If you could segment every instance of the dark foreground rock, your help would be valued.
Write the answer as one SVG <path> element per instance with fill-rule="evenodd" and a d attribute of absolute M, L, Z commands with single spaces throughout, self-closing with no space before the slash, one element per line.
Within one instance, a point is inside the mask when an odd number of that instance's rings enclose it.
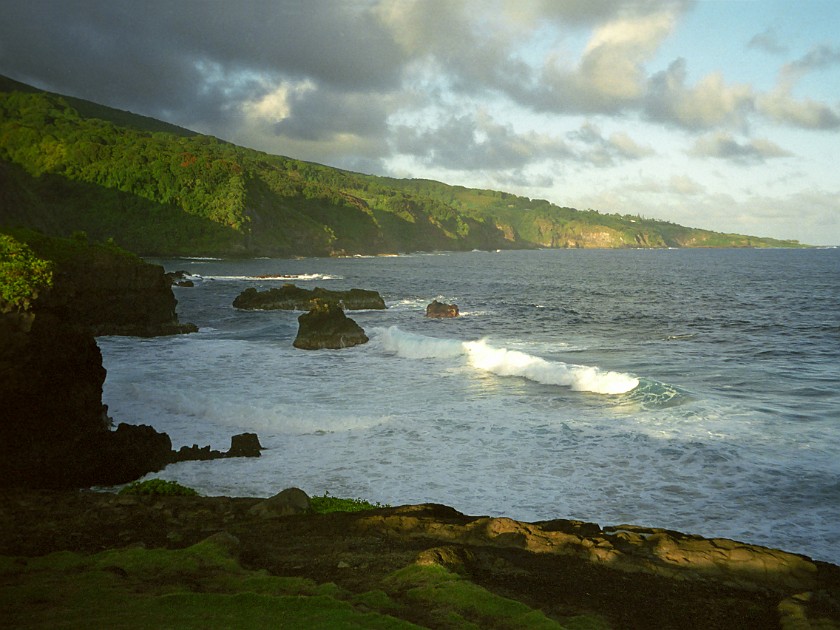
<path fill-rule="evenodd" d="M 92 553 L 119 548 L 130 549 L 130 560 L 121 565 L 113 553 L 99 565 L 87 563 L 88 575 L 76 569 L 66 579 L 77 581 L 104 575 L 109 589 L 122 585 L 143 597 L 142 548 L 185 549 L 202 541 L 215 542 L 232 554 L 235 572 L 258 571 L 248 588 L 255 589 L 270 576 L 283 576 L 290 590 L 293 580 L 307 579 L 288 601 L 288 615 L 311 600 L 313 618 L 295 627 L 311 627 L 336 597 L 351 615 L 389 615 L 390 622 L 363 616 L 361 627 L 398 627 L 400 620 L 431 628 L 457 627 L 696 628 L 835 628 L 840 624 L 840 568 L 802 556 L 722 539 L 706 539 L 664 530 L 629 527 L 602 528 L 595 524 L 563 520 L 526 524 L 509 519 L 468 516 L 441 505 L 415 505 L 350 513 L 281 515 L 289 504 L 293 513 L 306 498 L 299 490 L 280 493 L 285 499 L 125 496 L 88 492 L 0 491 L 0 554 L 23 557 L 2 565 L 18 576 L 0 585 L 0 600 L 7 610 L 24 614 L 27 604 L 9 595 L 22 579 L 35 579 L 24 568 L 45 566 L 31 557 L 58 551 Z M 216 571 L 183 572 L 150 552 L 150 584 L 165 581 L 164 593 L 189 592 L 191 598 L 205 597 L 214 602 L 224 581 L 203 582 Z M 253 594 L 239 598 L 250 614 L 267 603 Z M 43 614 L 52 597 L 46 590 L 27 612 Z M 86 614 L 67 608 L 67 594 L 54 597 L 57 614 Z M 275 500 L 281 504 L 274 515 L 264 508 Z M 519 623 L 508 622 L 504 615 L 521 614 Z M 192 565 L 203 547 L 194 547 Z M 70 561 L 62 555 L 57 571 Z"/>
<path fill-rule="evenodd" d="M 38 309 L 50 311 L 66 323 L 89 329 L 95 336 L 120 335 L 149 337 L 197 332 L 195 324 L 180 322 L 176 312 L 177 301 L 162 266 L 147 263 L 134 256 L 117 252 L 111 253 L 104 249 L 91 249 L 91 253 L 64 258 L 56 262 L 55 287 L 39 299 Z"/>
<path fill-rule="evenodd" d="M 32 291 L 30 300 L 0 303 L 0 486 L 74 487 L 123 483 L 162 468 L 172 456 L 169 437 L 150 428 L 121 424 L 114 432 L 101 397 L 105 371 L 94 334 L 160 335 L 196 329 L 193 325 L 180 325 L 174 310 L 176 302 L 161 267 L 147 264 L 137 257 L 107 245 L 89 245 L 85 238 L 53 239 L 34 233 L 27 235 L 34 255 L 50 264 L 53 282 Z"/>
<path fill-rule="evenodd" d="M 126 482 L 164 467 L 171 448 L 169 437 L 148 427 L 120 425 L 116 431 L 111 430 L 106 408 L 102 403 L 102 387 L 105 377 L 101 354 L 91 333 L 76 325 L 69 325 L 50 312 L 29 311 L 0 313 L 0 392 L 3 420 L 0 424 L 0 485 L 17 485 L 41 487 L 76 487 L 97 484 L 107 485 Z"/>
<path fill-rule="evenodd" d="M 340 306 L 331 302 L 316 302 L 309 312 L 298 317 L 299 329 L 293 344 L 296 348 L 311 350 L 322 349 L 337 349 L 350 347 L 368 342 L 368 338 L 363 330 L 353 319 L 347 318 Z"/>
<path fill-rule="evenodd" d="M 259 291 L 252 287 L 245 290 L 234 300 L 233 306 L 240 309 L 251 310 L 296 310 L 307 311 L 313 308 L 316 302 L 335 304 L 346 310 L 379 310 L 387 308 L 379 292 L 354 288 L 347 291 L 334 291 L 317 287 L 311 290 L 300 288 L 293 284 L 284 284 L 282 287 Z"/>
<path fill-rule="evenodd" d="M 459 307 L 455 304 L 445 304 L 435 299 L 427 306 L 425 314 L 426 317 L 435 318 L 451 318 L 459 316 Z"/>

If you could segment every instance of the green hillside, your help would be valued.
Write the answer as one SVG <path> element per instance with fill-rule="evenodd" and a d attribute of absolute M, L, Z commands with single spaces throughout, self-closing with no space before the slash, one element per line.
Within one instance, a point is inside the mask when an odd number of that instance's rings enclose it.
<path fill-rule="evenodd" d="M 426 180 L 403 180 L 359 174 L 248 149 L 156 120 L 81 100 L 50 94 L 0 76 L 0 225 L 29 227 L 62 237 L 83 230 L 93 239 L 107 240 L 144 255 L 296 256 L 392 253 L 410 251 L 532 248 L 543 247 L 797 247 L 798 243 L 692 229 L 667 222 L 558 207 L 546 201 L 494 191 L 473 189 Z"/>

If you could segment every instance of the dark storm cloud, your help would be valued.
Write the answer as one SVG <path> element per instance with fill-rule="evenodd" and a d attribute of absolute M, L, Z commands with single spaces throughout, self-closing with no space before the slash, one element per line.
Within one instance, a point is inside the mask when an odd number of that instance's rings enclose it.
<path fill-rule="evenodd" d="M 273 130 L 277 134 L 291 139 L 317 141 L 329 140 L 340 134 L 348 134 L 375 137 L 382 135 L 385 130 L 387 112 L 381 101 L 367 93 L 350 93 L 325 89 L 301 92 L 288 98 L 289 111 L 287 117 L 275 124 Z"/>
<path fill-rule="evenodd" d="M 363 5 L 322 1 L 286 2 L 265 0 L 240 2 L 181 0 L 130 2 L 123 0 L 69 0 L 50 2 L 35 0 L 31 2 L 6 2 L 0 27 L 0 72 L 45 88 L 152 115 L 168 114 L 178 122 L 211 122 L 234 110 L 240 101 L 260 98 L 279 77 L 307 78 L 324 85 L 353 90 L 378 89 L 398 83 L 402 62 L 400 50 Z"/>
<path fill-rule="evenodd" d="M 477 113 L 451 116 L 436 127 L 428 128 L 402 126 L 396 127 L 394 136 L 397 152 L 414 156 L 429 164 L 441 167 L 462 170 L 517 169 L 540 160 L 561 158 L 569 155 L 569 150 L 563 141 L 532 133 L 517 134 L 510 126 L 497 123 L 484 113 Z"/>

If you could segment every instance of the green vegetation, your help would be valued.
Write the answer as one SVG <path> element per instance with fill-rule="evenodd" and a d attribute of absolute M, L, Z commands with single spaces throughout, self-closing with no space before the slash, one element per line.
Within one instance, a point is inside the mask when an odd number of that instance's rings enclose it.
<path fill-rule="evenodd" d="M 335 512 L 355 512 L 391 506 L 378 503 L 371 503 L 365 500 L 359 498 L 355 499 L 347 499 L 334 497 L 327 492 L 322 496 L 310 497 L 310 505 L 313 512 L 323 514 Z"/>
<path fill-rule="evenodd" d="M 141 495 L 164 496 L 198 496 L 198 492 L 191 488 L 182 485 L 174 481 L 168 481 L 160 479 L 151 479 L 144 481 L 136 481 L 129 484 L 120 490 L 119 494 L 124 495 Z"/>
<path fill-rule="evenodd" d="M 90 269 L 100 265 L 110 266 L 115 260 L 127 259 L 139 265 L 144 264 L 140 258 L 110 242 L 102 243 L 91 242 L 85 232 L 77 230 L 68 238 L 54 237 L 27 228 L 5 228 L 0 225 L 0 310 L 28 310 L 42 292 L 55 286 L 55 279 L 57 275 L 78 273 L 77 269 Z"/>
<path fill-rule="evenodd" d="M 308 579 L 271 576 L 263 571 L 249 571 L 242 568 L 224 546 L 211 539 L 183 550 L 149 550 L 137 548 L 107 551 L 90 556 L 67 552 L 60 552 L 38 558 L 0 557 L 0 607 L 4 612 L 4 625 L 17 628 L 207 628 L 303 627 L 313 628 L 417 628 L 412 624 L 368 608 L 375 597 L 364 598 L 368 605 L 356 605 L 351 594 L 332 584 L 318 585 Z"/>
<path fill-rule="evenodd" d="M 14 309 L 27 310 L 38 296 L 39 292 L 52 286 L 53 280 L 52 264 L 48 261 L 38 257 L 27 244 L 20 241 L 8 234 L 0 233 L 0 310 L 9 306 Z"/>
<path fill-rule="evenodd" d="M 112 241 L 136 253 L 162 255 L 329 255 L 390 253 L 404 251 L 560 247 L 796 247 L 796 242 L 717 233 L 634 216 L 609 214 L 559 207 L 544 200 L 521 197 L 497 191 L 470 189 L 427 180 L 401 180 L 354 173 L 243 148 L 155 120 L 84 101 L 42 92 L 0 76 L 0 224 L 25 226 L 64 236 L 83 229 L 93 240 Z"/>
<path fill-rule="evenodd" d="M 5 625 L 17 628 L 82 627 L 125 628 L 243 628 L 266 627 L 322 628 L 419 628 L 407 619 L 419 619 L 436 627 L 458 628 L 587 629 L 598 630 L 609 627 L 597 616 L 575 616 L 563 620 L 563 625 L 520 602 L 497 595 L 438 565 L 410 565 L 387 576 L 378 589 L 356 594 L 329 582 L 319 584 L 307 578 L 274 576 L 265 571 L 244 569 L 234 555 L 235 540 L 223 533 L 190 547 L 176 550 L 133 548 L 105 551 L 92 555 L 68 552 L 25 558 L 0 556 L 0 607 L 3 611 Z"/>
<path fill-rule="evenodd" d="M 610 626 L 598 617 L 590 616 L 577 616 L 564 620 L 562 625 L 539 611 L 531 608 L 520 602 L 497 595 L 439 564 L 412 564 L 391 574 L 384 582 L 386 591 L 396 599 L 407 600 L 433 612 L 436 624 L 441 627 L 470 628 L 477 630 L 488 627 L 551 630 L 566 628 L 600 630 L 606 629 Z"/>

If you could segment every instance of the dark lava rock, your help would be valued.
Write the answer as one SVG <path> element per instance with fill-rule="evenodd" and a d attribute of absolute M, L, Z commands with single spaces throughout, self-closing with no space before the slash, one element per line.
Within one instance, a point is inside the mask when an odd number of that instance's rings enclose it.
<path fill-rule="evenodd" d="M 310 511 L 310 500 L 307 494 L 302 490 L 298 488 L 288 488 L 275 495 L 253 506 L 249 511 L 249 515 L 264 518 L 305 514 Z"/>
<path fill-rule="evenodd" d="M 39 300 L 39 309 L 52 311 L 65 322 L 85 327 L 95 335 L 119 335 L 148 337 L 196 332 L 198 328 L 193 324 L 179 322 L 176 310 L 177 301 L 172 291 L 171 282 L 161 266 L 147 263 L 136 257 L 116 254 L 110 255 L 98 251 L 95 256 L 80 256 L 57 264 L 54 287 Z"/>
<path fill-rule="evenodd" d="M 230 448 L 226 454 L 227 457 L 260 457 L 262 447 L 256 433 L 243 433 L 232 436 Z"/>
<path fill-rule="evenodd" d="M 176 452 L 172 451 L 170 462 L 193 461 L 204 461 L 216 459 L 236 457 L 260 457 L 262 447 L 256 433 L 242 433 L 231 437 L 231 448 L 226 452 L 211 449 L 209 445 L 201 447 L 194 443 L 191 447 L 183 446 Z"/>
<path fill-rule="evenodd" d="M 0 486 L 65 488 L 124 483 L 163 468 L 170 459 L 171 445 L 169 437 L 149 427 L 122 424 L 113 432 L 102 397 L 102 387 L 106 374 L 94 335 L 106 334 L 153 335 L 177 333 L 195 329 L 194 325 L 180 325 L 175 314 L 176 302 L 161 266 L 150 265 L 130 254 L 71 240 L 58 247 L 47 247 L 48 237 L 37 237 L 33 249 L 55 250 L 53 287 L 39 292 L 36 299 L 23 307 L 0 302 Z"/>
<path fill-rule="evenodd" d="M 316 301 L 334 304 L 346 310 L 381 310 L 386 308 L 384 300 L 377 291 L 358 289 L 354 288 L 347 291 L 334 291 L 317 287 L 311 290 L 300 288 L 293 284 L 284 284 L 282 287 L 259 291 L 252 287 L 245 290 L 234 300 L 233 306 L 240 309 L 251 310 L 296 310 L 307 311 L 313 308 Z"/>
<path fill-rule="evenodd" d="M 298 317 L 299 325 L 298 333 L 293 345 L 297 348 L 310 350 L 321 349 L 336 349 L 350 347 L 368 342 L 368 338 L 363 330 L 354 320 L 347 318 L 340 306 L 330 302 L 316 302 L 313 308 L 309 312 Z"/>
<path fill-rule="evenodd" d="M 451 318 L 459 316 L 459 309 L 457 305 L 453 304 L 448 304 L 442 303 L 435 299 L 427 306 L 425 316 L 433 318 Z"/>

